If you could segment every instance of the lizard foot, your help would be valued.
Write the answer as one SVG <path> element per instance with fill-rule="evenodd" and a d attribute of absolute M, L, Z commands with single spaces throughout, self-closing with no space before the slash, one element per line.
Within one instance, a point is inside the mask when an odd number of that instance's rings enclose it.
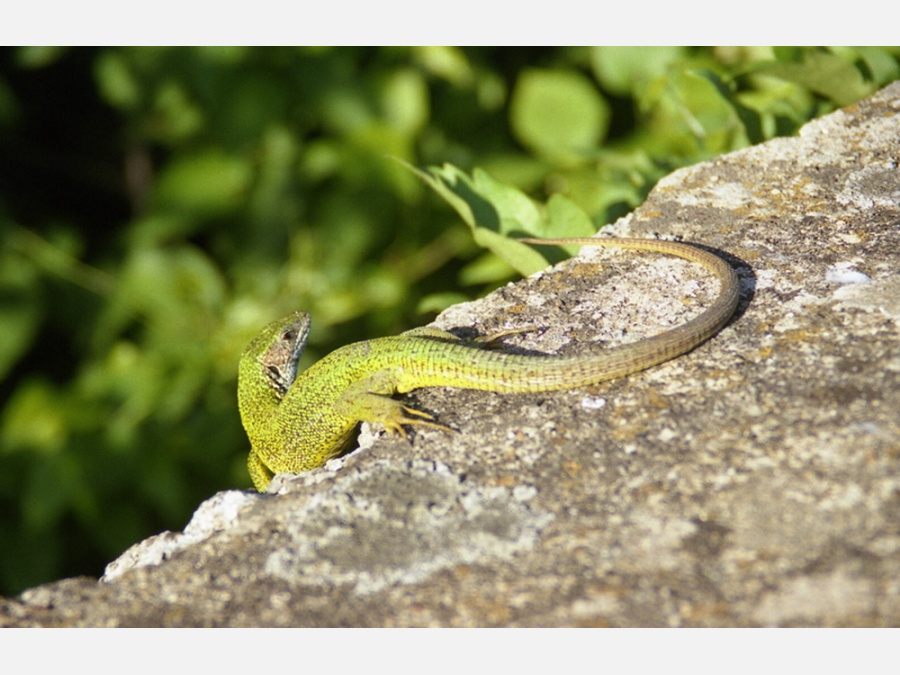
<path fill-rule="evenodd" d="M 435 421 L 430 414 L 413 409 L 390 396 L 397 388 L 394 376 L 388 371 L 381 371 L 348 387 L 335 403 L 335 410 L 340 414 L 352 420 L 383 424 L 387 432 L 396 433 L 406 438 L 405 426 L 424 426 L 449 431 L 455 430 Z"/>
<path fill-rule="evenodd" d="M 546 330 L 537 326 L 528 326 L 524 327 L 504 330 L 474 338 L 472 342 L 485 349 L 493 349 L 503 347 L 500 343 L 505 337 Z"/>
<path fill-rule="evenodd" d="M 546 330 L 537 326 L 527 326 L 525 327 L 504 330 L 473 338 L 461 338 L 445 330 L 429 327 L 423 327 L 412 329 L 403 333 L 404 336 L 436 339 L 448 342 L 469 345 L 487 349 L 501 347 L 500 343 L 504 338 L 515 335 Z"/>
<path fill-rule="evenodd" d="M 397 406 L 392 408 L 390 417 L 383 419 L 382 423 L 387 431 L 391 433 L 397 433 L 405 439 L 409 438 L 403 426 L 424 426 L 428 427 L 456 433 L 452 428 L 437 422 L 434 419 L 430 414 L 408 407 L 392 399 L 388 399 Z"/>

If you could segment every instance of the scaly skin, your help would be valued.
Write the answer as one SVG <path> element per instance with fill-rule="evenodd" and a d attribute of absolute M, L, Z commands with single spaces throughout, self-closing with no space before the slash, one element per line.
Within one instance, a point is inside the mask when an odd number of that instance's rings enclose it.
<path fill-rule="evenodd" d="M 425 413 L 415 411 L 390 396 L 428 386 L 445 386 L 501 392 L 532 392 L 575 388 L 624 376 L 684 354 L 714 335 L 734 313 L 740 293 L 736 274 L 724 260 L 697 247 L 679 242 L 649 239 L 578 238 L 570 239 L 521 240 L 528 243 L 601 246 L 650 251 L 677 256 L 703 265 L 718 278 L 721 291 L 711 306 L 693 319 L 673 329 L 635 343 L 575 356 L 538 356 L 511 354 L 483 349 L 483 345 L 460 340 L 451 334 L 437 329 L 420 328 L 395 336 L 359 342 L 339 348 L 298 375 L 295 370 L 308 336 L 309 314 L 299 311 L 267 326 L 246 348 L 239 365 L 238 398 L 242 421 L 252 446 L 247 465 L 257 490 L 264 491 L 275 473 L 306 471 L 317 467 L 343 450 L 360 421 L 377 422 L 402 435 L 404 425 L 423 425 L 446 429 Z"/>

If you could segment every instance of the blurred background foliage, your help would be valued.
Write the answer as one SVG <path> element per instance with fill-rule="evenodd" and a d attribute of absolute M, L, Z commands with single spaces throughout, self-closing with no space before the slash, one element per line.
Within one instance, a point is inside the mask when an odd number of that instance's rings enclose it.
<path fill-rule="evenodd" d="M 478 247 L 458 216 L 407 166 L 449 165 L 521 191 L 540 201 L 562 194 L 588 214 L 594 230 L 636 207 L 658 179 L 676 168 L 796 130 L 805 121 L 867 96 L 900 75 L 896 48 L 116 48 L 78 49 L 41 47 L 0 50 L 0 482 L 0 594 L 65 576 L 102 573 L 102 566 L 137 540 L 164 529 L 181 529 L 198 503 L 218 490 L 251 485 L 244 466 L 248 446 L 236 413 L 235 382 L 239 352 L 265 323 L 301 307 L 311 311 L 315 322 L 303 366 L 343 343 L 422 325 L 446 305 L 479 295 L 512 277 L 509 262 Z"/>

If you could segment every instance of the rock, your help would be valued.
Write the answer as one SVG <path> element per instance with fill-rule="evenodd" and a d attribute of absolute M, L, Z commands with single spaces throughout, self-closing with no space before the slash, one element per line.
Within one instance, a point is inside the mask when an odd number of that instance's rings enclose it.
<path fill-rule="evenodd" d="M 642 207 L 613 227 L 615 235 L 675 236 L 723 251 L 742 277 L 743 299 L 737 315 L 721 333 L 693 352 L 645 372 L 585 389 L 548 394 L 506 395 L 444 389 L 414 391 L 412 403 L 461 433 L 416 429 L 408 441 L 364 428 L 360 449 L 309 474 L 277 477 L 269 494 L 224 492 L 205 503 L 183 533 L 164 533 L 133 548 L 109 566 L 101 582 L 81 577 L 45 585 L 0 602 L 0 626 L 900 626 L 900 104 L 900 83 L 866 100 L 806 125 L 797 138 L 781 138 L 679 171 L 662 180 Z M 716 291 L 709 277 L 692 264 L 661 256 L 590 250 L 578 258 L 472 303 L 452 308 L 437 321 L 442 328 L 474 327 L 482 334 L 524 325 L 543 329 L 508 339 L 518 349 L 576 352 L 583 341 L 625 342 L 658 332 L 696 313 Z"/>

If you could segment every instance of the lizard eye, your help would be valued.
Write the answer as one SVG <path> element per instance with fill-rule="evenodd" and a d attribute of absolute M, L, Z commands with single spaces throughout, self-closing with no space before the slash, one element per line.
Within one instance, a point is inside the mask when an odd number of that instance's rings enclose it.
<path fill-rule="evenodd" d="M 282 334 L 281 339 L 287 341 L 291 342 L 295 339 L 296 335 L 292 330 L 287 330 Z"/>
<path fill-rule="evenodd" d="M 281 378 L 281 373 L 279 369 L 275 366 L 268 366 L 268 370 L 271 377 L 277 380 Z"/>

